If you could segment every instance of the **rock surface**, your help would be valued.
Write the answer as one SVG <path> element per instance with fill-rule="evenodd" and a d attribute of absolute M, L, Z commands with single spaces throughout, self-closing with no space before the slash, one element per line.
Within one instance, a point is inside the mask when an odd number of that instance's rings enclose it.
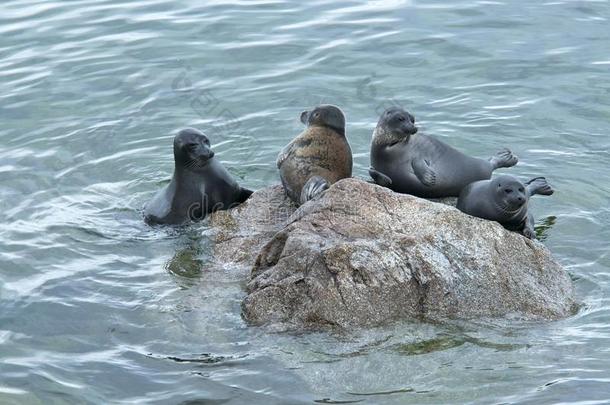
<path fill-rule="evenodd" d="M 496 223 L 468 216 L 449 206 L 393 192 L 387 189 L 355 179 L 345 179 L 336 183 L 317 200 L 309 202 L 297 210 L 284 196 L 279 185 L 258 192 L 245 204 L 233 210 L 212 215 L 212 224 L 221 227 L 216 249 L 221 258 L 246 265 L 251 264 L 258 252 L 247 288 L 247 295 L 242 304 L 242 315 L 251 324 L 283 324 L 298 328 L 316 328 L 326 325 L 345 327 L 380 325 L 399 318 L 419 318 L 432 319 L 516 316 L 525 319 L 556 319 L 569 316 L 576 307 L 571 279 L 542 244 L 506 230 Z"/>
<path fill-rule="evenodd" d="M 294 204 L 285 194 L 281 185 L 275 185 L 255 192 L 247 201 L 237 207 L 227 211 L 218 211 L 210 215 L 210 224 L 214 234 L 214 256 L 219 262 L 251 267 L 263 246 L 272 239 L 275 234 L 283 228 L 287 221 L 297 208 Z"/>

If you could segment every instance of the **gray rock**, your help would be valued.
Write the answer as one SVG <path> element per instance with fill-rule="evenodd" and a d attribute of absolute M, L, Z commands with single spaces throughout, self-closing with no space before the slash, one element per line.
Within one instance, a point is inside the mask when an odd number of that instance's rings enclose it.
<path fill-rule="evenodd" d="M 251 267 L 263 246 L 272 239 L 275 234 L 283 228 L 286 222 L 295 211 L 297 206 L 286 196 L 281 185 L 275 185 L 255 192 L 247 201 L 235 208 L 225 211 L 218 211 L 210 215 L 209 219 L 214 243 L 214 258 L 223 263 Z"/>
<path fill-rule="evenodd" d="M 506 230 L 499 224 L 466 215 L 450 206 L 402 194 L 356 179 L 345 179 L 336 183 L 319 198 L 302 206 L 287 220 L 273 214 L 275 207 L 288 207 L 287 201 L 280 201 L 277 186 L 254 196 L 237 214 L 226 213 L 236 219 L 237 234 L 248 257 L 260 248 L 247 288 L 247 296 L 242 303 L 242 315 L 250 324 L 281 324 L 293 328 L 316 328 L 326 325 L 344 327 L 377 325 L 404 318 L 443 319 L 515 316 L 527 320 L 556 319 L 568 316 L 576 309 L 571 279 L 541 243 Z M 237 257 L 235 247 L 224 250 L 221 244 L 220 250 L 229 257 Z M 272 202 L 261 221 L 259 208 L 264 208 L 266 199 Z M 270 222 L 266 216 L 278 218 Z"/>

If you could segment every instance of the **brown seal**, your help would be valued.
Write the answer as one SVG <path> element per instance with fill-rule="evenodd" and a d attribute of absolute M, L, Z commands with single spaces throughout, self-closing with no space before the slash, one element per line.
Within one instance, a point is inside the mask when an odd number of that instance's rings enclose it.
<path fill-rule="evenodd" d="M 345 117 L 341 109 L 333 105 L 320 105 L 309 111 L 304 111 L 301 115 L 301 121 L 308 127 L 283 149 L 277 160 L 277 166 L 280 172 L 281 180 L 287 195 L 298 204 L 302 204 L 317 196 L 332 184 L 341 179 L 351 177 L 353 164 L 351 149 L 345 135 Z"/>

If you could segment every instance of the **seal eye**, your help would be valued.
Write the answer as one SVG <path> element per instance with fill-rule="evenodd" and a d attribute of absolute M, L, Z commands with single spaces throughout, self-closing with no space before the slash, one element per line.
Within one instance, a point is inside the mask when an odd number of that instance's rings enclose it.
<path fill-rule="evenodd" d="M 315 112 L 314 114 L 313 112 L 313 118 L 318 118 L 320 116 L 319 112 Z"/>
<path fill-rule="evenodd" d="M 413 125 L 415 121 L 415 118 L 412 116 L 410 116 L 410 120 Z"/>
<path fill-rule="evenodd" d="M 519 189 L 520 192 L 524 192 L 524 189 L 523 188 L 519 188 Z"/>

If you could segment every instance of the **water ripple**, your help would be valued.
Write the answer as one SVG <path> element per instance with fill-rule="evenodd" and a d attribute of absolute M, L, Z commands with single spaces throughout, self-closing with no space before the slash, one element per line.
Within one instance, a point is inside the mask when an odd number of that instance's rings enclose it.
<path fill-rule="evenodd" d="M 0 47 L 0 158 L 2 225 L 0 229 L 0 344 L 0 403 L 313 403 L 348 403 L 371 400 L 377 403 L 603 402 L 607 400 L 610 323 L 608 240 L 610 236 L 608 126 L 609 114 L 607 1 L 504 2 L 500 1 L 427 2 L 408 0 L 352 2 L 319 0 L 303 3 L 274 0 L 218 0 L 209 2 L 156 0 L 77 0 L 73 1 L 5 0 Z M 572 275 L 584 308 L 573 318 L 549 324 L 521 324 L 508 320 L 482 320 L 446 325 L 404 323 L 340 336 L 326 334 L 284 335 L 246 326 L 239 315 L 247 269 L 237 269 L 214 262 L 205 222 L 182 230 L 151 228 L 142 223 L 141 208 L 157 189 L 166 184 L 173 168 L 170 140 L 178 129 L 190 125 L 206 131 L 226 168 L 248 187 L 259 188 L 278 181 L 274 161 L 279 149 L 303 129 L 298 119 L 301 110 L 322 102 L 340 104 L 348 118 L 348 135 L 354 154 L 354 175 L 367 177 L 370 137 L 380 112 L 391 105 L 403 105 L 416 116 L 421 132 L 433 134 L 469 153 L 484 157 L 507 145 L 520 156 L 520 164 L 509 172 L 523 178 L 546 175 L 557 189 L 553 198 L 536 200 L 533 210 L 545 228 L 546 244 Z"/>

